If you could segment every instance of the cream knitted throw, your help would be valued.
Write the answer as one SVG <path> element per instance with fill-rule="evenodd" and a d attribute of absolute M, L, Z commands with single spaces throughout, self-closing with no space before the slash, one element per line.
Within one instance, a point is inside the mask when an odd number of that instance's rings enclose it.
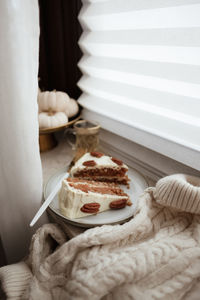
<path fill-rule="evenodd" d="M 64 234 L 57 225 L 49 224 L 45 225 L 37 231 L 32 240 L 28 262 L 5 267 L 0 269 L 0 278 L 9 299 L 54 300 L 90 300 L 100 299 L 109 300 L 113 299 L 118 300 L 132 299 L 137 300 L 164 299 L 168 300 L 195 299 L 195 289 L 199 288 L 200 268 L 200 179 L 180 174 L 166 177 L 158 181 L 156 188 L 148 188 L 139 199 L 137 211 L 135 217 L 123 225 L 105 226 L 93 228 L 67 242 Z M 16 278 L 11 281 L 10 274 Z"/>

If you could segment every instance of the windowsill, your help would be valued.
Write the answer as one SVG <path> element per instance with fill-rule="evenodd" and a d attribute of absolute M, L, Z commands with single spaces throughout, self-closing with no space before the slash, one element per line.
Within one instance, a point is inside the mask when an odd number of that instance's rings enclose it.
<path fill-rule="evenodd" d="M 200 176 L 200 172 L 183 164 L 158 153 L 131 141 L 104 129 L 101 129 L 100 136 L 100 149 L 101 151 L 110 155 L 118 157 L 123 160 L 126 164 L 140 172 L 147 180 L 150 185 L 154 185 L 159 178 L 176 173 L 183 173 Z M 67 141 L 67 137 L 61 132 L 57 137 L 59 141 L 58 146 L 47 152 L 41 153 L 42 166 L 43 172 L 43 180 L 45 185 L 49 178 L 61 169 L 69 165 L 73 157 L 74 152 Z M 94 121 L 94 114 L 88 113 L 86 115 L 84 109 L 83 117 Z M 105 125 L 106 119 L 105 119 L 99 123 Z"/>
<path fill-rule="evenodd" d="M 40 153 L 41 158 L 43 175 L 43 183 L 44 187 L 45 185 L 51 176 L 52 176 L 61 169 L 65 168 L 64 167 L 69 165 L 73 157 L 73 151 L 70 145 L 68 144 L 67 139 L 63 132 L 60 132 L 57 139 L 58 139 L 58 144 L 56 147 L 49 151 Z"/>
<path fill-rule="evenodd" d="M 148 156 L 150 154 L 154 158 L 152 162 L 152 167 L 157 163 L 157 159 L 163 161 L 157 166 L 158 170 L 158 173 L 165 175 L 168 174 L 180 172 L 180 171 L 195 174 L 199 174 L 200 168 L 199 151 L 190 148 L 165 139 L 161 137 L 154 135 L 139 129 L 113 119 L 107 117 L 99 113 L 97 113 L 86 108 L 84 108 L 82 112 L 83 118 L 99 122 L 104 130 L 108 131 L 110 135 L 106 134 L 106 139 L 107 143 L 114 143 L 108 140 L 117 135 L 119 137 L 123 137 L 123 141 L 117 140 L 115 146 L 118 150 L 120 146 L 121 148 L 125 148 L 124 152 L 130 155 L 130 151 L 132 151 L 132 147 L 140 147 L 145 150 L 146 155 Z M 138 159 L 145 163 L 149 163 L 146 156 L 141 158 L 139 154 Z M 175 165 L 175 167 L 168 168 L 168 164 L 171 160 L 170 166 Z M 133 157 L 135 154 L 133 149 L 133 151 Z M 101 139 L 104 139 L 103 135 Z M 124 144 L 125 141 L 126 147 Z"/>

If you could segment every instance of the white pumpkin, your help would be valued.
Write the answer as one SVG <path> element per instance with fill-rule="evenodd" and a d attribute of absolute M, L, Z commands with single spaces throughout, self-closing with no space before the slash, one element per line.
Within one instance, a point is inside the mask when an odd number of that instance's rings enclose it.
<path fill-rule="evenodd" d="M 70 99 L 67 93 L 56 91 L 44 91 L 46 92 L 42 92 L 38 93 L 38 100 L 39 112 L 46 112 L 50 111 L 57 112 L 62 112 L 66 110 L 68 105 L 70 101 Z"/>
<path fill-rule="evenodd" d="M 79 108 L 76 100 L 75 100 L 71 98 L 70 98 L 69 102 L 65 111 L 65 112 L 68 117 L 69 118 L 70 118 L 78 113 Z"/>
<path fill-rule="evenodd" d="M 57 127 L 65 125 L 68 121 L 68 119 L 67 115 L 63 112 L 41 112 L 38 117 L 39 121 L 39 128 L 41 129 L 48 128 Z"/>

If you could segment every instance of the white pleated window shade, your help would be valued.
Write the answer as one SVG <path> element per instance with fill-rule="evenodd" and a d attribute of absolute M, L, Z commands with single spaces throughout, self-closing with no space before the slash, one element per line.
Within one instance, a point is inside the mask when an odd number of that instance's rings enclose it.
<path fill-rule="evenodd" d="M 167 142 L 192 150 L 194 154 L 199 154 L 200 150 L 200 0 L 111 0 L 83 1 L 83 6 L 79 18 L 83 31 L 79 44 L 84 54 L 79 64 L 83 75 L 78 84 L 83 92 L 78 102 L 92 115 L 108 118 L 109 122 L 101 122 L 103 127 L 119 135 L 121 126 L 126 129 L 123 135 L 127 138 L 166 155 L 173 156 L 167 146 L 160 150 L 158 138 L 152 143 L 134 135 L 134 129 L 140 130 L 144 134 L 148 133 Z M 194 160 L 190 163 L 191 159 L 185 158 L 181 161 L 193 167 L 197 166 Z M 111 126 L 113 121 L 116 126 Z"/>

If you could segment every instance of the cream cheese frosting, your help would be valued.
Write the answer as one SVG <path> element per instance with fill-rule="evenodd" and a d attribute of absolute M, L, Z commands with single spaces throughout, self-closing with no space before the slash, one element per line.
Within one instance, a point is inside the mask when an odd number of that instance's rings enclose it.
<path fill-rule="evenodd" d="M 86 167 L 82 164 L 86 161 L 93 161 L 96 163 L 95 168 L 108 168 L 116 169 L 123 168 L 128 170 L 128 168 L 124 163 L 120 166 L 116 164 L 116 163 L 112 161 L 112 157 L 104 155 L 100 156 L 102 157 L 97 157 L 93 156 L 89 153 L 86 153 L 80 158 L 72 168 L 70 172 L 70 174 L 73 178 L 73 175 L 77 172 L 85 169 Z"/>

